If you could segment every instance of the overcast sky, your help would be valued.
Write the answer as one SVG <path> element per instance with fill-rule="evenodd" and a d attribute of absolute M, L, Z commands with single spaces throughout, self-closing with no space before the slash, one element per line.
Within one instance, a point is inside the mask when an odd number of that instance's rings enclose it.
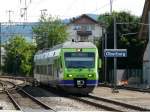
<path fill-rule="evenodd" d="M 47 14 L 51 14 L 53 16 L 57 16 L 63 19 L 72 17 L 86 13 L 101 14 L 106 12 L 110 12 L 110 0 L 26 0 L 26 1 L 28 8 L 28 14 L 27 21 L 38 21 L 42 9 L 47 9 Z M 19 21 L 24 21 L 24 18 L 20 16 L 20 9 L 25 7 L 25 0 L 0 0 L 0 21 L 3 22 L 3 21 L 7 22 L 9 20 L 9 16 L 8 10 L 12 10 L 10 18 L 12 21 L 16 21 L 21 22 Z M 118 11 L 120 11 L 125 10 L 123 11 L 128 11 L 135 15 L 140 16 L 142 15 L 143 8 L 145 0 L 113 0 L 113 10 Z"/>

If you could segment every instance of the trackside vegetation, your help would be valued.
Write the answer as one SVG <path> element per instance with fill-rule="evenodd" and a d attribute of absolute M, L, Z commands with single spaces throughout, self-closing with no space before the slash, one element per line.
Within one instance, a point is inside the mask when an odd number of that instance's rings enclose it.
<path fill-rule="evenodd" d="M 50 48 L 55 45 L 62 43 L 65 41 L 66 41 L 68 35 L 67 30 L 66 24 L 65 26 L 60 19 L 52 17 L 53 16 L 46 17 L 48 16 L 41 16 L 39 24 L 37 26 L 33 27 L 33 33 L 34 31 L 37 47 L 38 51 L 40 49 L 46 48 Z"/>
<path fill-rule="evenodd" d="M 34 43 L 26 41 L 24 37 L 20 35 L 12 36 L 4 46 L 4 47 L 6 51 L 5 60 L 3 68 L 3 72 L 18 75 L 22 75 L 31 76 L 33 73 L 33 66 L 34 68 L 33 58 L 36 51 L 41 49 L 50 48 L 55 45 L 58 44 L 62 43 L 65 41 L 66 41 L 68 34 L 66 31 L 66 25 L 63 24 L 59 18 L 55 18 L 51 16 L 47 17 L 48 16 L 42 16 L 40 19 L 38 24 L 34 27 L 33 28 L 33 32 L 35 37 L 36 43 Z"/>
<path fill-rule="evenodd" d="M 33 66 L 32 67 L 33 63 L 33 56 L 35 52 L 36 48 L 36 46 L 30 42 L 27 42 L 22 36 L 16 35 L 9 39 L 8 43 L 5 44 L 4 47 L 6 51 L 5 61 L 4 64 L 5 62 L 4 71 L 5 72 L 17 75 L 19 74 L 26 75 L 28 76 L 32 74 Z"/>

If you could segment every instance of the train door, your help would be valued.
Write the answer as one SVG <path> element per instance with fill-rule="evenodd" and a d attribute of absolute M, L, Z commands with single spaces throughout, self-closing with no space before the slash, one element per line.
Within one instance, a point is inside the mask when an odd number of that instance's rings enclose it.
<path fill-rule="evenodd" d="M 59 75 L 58 70 L 59 72 L 59 63 L 57 58 L 54 62 L 54 79 L 57 80 L 58 80 Z"/>
<path fill-rule="evenodd" d="M 63 80 L 63 68 L 61 58 L 61 56 L 58 61 L 58 70 L 59 80 Z"/>

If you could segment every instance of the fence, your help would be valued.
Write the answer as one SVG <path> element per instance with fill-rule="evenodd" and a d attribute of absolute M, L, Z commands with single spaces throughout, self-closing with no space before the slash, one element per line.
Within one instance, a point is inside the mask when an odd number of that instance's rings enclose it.
<path fill-rule="evenodd" d="M 128 85 L 139 85 L 143 83 L 143 70 L 141 69 L 118 69 L 117 72 L 117 77 L 116 75 L 117 81 L 117 85 L 125 85 L 123 84 Z M 114 81 L 114 74 L 113 70 L 110 70 L 108 74 L 108 78 L 110 84 L 111 82 L 113 85 Z"/>

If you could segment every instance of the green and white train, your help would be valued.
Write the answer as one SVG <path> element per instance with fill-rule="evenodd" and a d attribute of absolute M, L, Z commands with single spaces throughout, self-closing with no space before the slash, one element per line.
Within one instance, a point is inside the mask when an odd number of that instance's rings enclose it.
<path fill-rule="evenodd" d="M 98 61 L 99 63 L 98 56 L 98 52 L 97 48 L 93 43 L 89 42 L 65 42 L 65 43 L 58 45 L 57 45 L 52 48 L 48 50 L 41 50 L 36 53 L 34 57 L 34 62 L 35 66 L 34 73 L 34 78 L 39 82 L 51 86 L 55 87 L 59 87 L 72 93 L 83 93 L 87 94 L 93 91 L 93 90 L 98 84 Z"/>

